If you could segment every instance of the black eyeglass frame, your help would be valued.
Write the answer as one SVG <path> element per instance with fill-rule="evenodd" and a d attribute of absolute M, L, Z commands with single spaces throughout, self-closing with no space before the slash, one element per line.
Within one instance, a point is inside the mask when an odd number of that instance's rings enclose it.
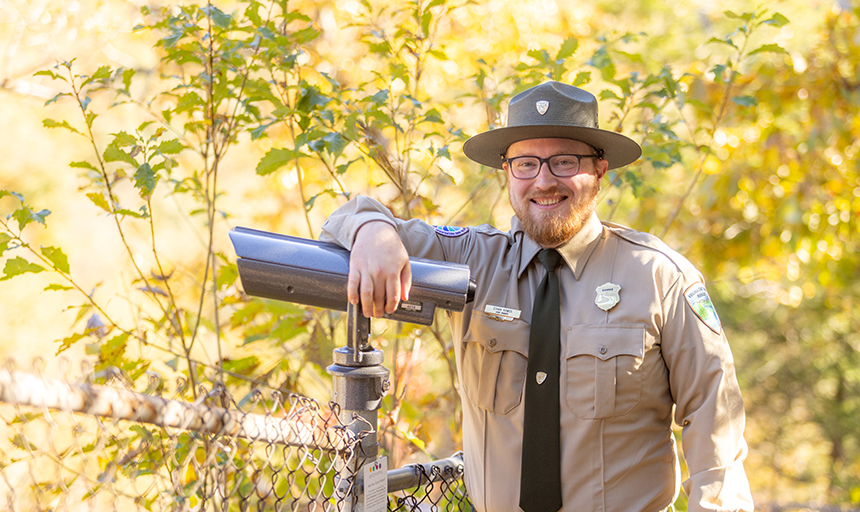
<path fill-rule="evenodd" d="M 536 178 L 545 162 L 551 174 L 560 178 L 566 178 L 578 175 L 581 169 L 581 159 L 590 157 L 598 159 L 602 159 L 602 151 L 595 154 L 560 154 L 552 155 L 547 158 L 542 158 L 530 155 L 523 155 L 515 157 L 502 159 L 503 163 L 508 164 L 508 168 L 512 169 L 511 163 L 515 160 L 523 158 L 530 158 L 539 160 L 539 165 L 536 167 L 537 171 L 533 176 L 527 177 L 523 177 L 517 176 L 511 169 L 511 175 L 517 179 L 527 180 Z M 550 161 L 550 160 L 559 157 L 577 157 L 577 172 L 569 175 L 561 175 L 556 173 Z"/>

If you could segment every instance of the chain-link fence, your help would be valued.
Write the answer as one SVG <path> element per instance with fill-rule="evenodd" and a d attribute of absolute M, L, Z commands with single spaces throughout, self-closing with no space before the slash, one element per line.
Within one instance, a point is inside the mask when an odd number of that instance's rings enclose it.
<path fill-rule="evenodd" d="M 45 376 L 37 370 L 21 371 L 8 363 L 0 372 L 0 508 L 12 511 L 144 510 L 257 511 L 306 511 L 352 510 L 362 508 L 363 481 L 360 470 L 371 458 L 363 456 L 361 439 L 371 434 L 360 415 L 345 419 L 336 404 L 323 405 L 312 399 L 294 394 L 255 393 L 237 403 L 225 388 L 199 389 L 195 401 L 165 398 L 157 394 L 163 383 L 153 376 L 146 394 L 133 391 L 120 372 L 108 377 L 104 386 L 89 381 Z M 462 481 L 462 459 L 458 454 L 443 460 L 388 471 L 388 510 L 471 510 Z"/>

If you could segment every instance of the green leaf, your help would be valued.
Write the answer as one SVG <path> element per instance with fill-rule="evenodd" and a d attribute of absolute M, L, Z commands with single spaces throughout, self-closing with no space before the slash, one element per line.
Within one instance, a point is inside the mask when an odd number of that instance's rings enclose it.
<path fill-rule="evenodd" d="M 67 274 L 70 272 L 68 258 L 60 248 L 50 246 L 41 248 L 42 255 L 52 262 L 55 268 Z"/>
<path fill-rule="evenodd" d="M 770 44 L 766 44 L 750 52 L 749 56 L 767 52 L 788 54 L 788 52 L 783 48 L 777 44 L 774 43 Z"/>
<path fill-rule="evenodd" d="M 97 80 L 102 80 L 110 77 L 111 73 L 111 69 L 110 66 L 104 65 L 97 69 L 97 70 L 93 75 L 88 78 L 82 83 L 81 87 L 85 86 L 90 83 Z"/>
<path fill-rule="evenodd" d="M 727 68 L 725 65 L 719 64 L 712 67 L 711 71 L 714 75 L 714 81 L 717 83 L 723 83 L 724 79 L 723 76 Z"/>
<path fill-rule="evenodd" d="M 336 173 L 337 175 L 341 175 L 345 173 L 352 164 L 356 162 L 361 161 L 361 158 L 357 158 L 355 159 L 350 161 L 344 164 L 338 165 L 336 168 Z"/>
<path fill-rule="evenodd" d="M 77 134 L 83 135 L 82 133 L 73 127 L 66 121 L 58 122 L 49 118 L 47 118 L 42 121 L 43 126 L 47 128 L 63 128 Z"/>
<path fill-rule="evenodd" d="M 184 145 L 176 139 L 171 139 L 160 143 L 156 150 L 159 154 L 178 154 L 184 149 Z"/>
<path fill-rule="evenodd" d="M 741 106 L 752 107 L 757 106 L 758 102 L 756 98 L 752 96 L 745 95 L 743 96 L 736 96 L 732 98 L 733 102 Z"/>
<path fill-rule="evenodd" d="M 174 113 L 181 113 L 193 110 L 194 107 L 199 106 L 204 106 L 205 103 L 201 97 L 195 92 L 188 92 L 180 97 L 175 108 Z"/>
<path fill-rule="evenodd" d="M 61 291 L 72 290 L 75 288 L 71 287 L 57 284 L 50 284 L 44 288 L 44 291 Z"/>
<path fill-rule="evenodd" d="M 223 29 L 228 29 L 232 20 L 231 16 L 225 13 L 216 7 L 210 5 L 202 9 L 211 19 L 216 26 Z"/>
<path fill-rule="evenodd" d="M 715 37 L 713 37 L 707 42 L 710 43 L 715 43 L 727 45 L 735 49 L 739 49 L 737 47 L 731 39 L 719 39 Z"/>
<path fill-rule="evenodd" d="M 577 74 L 573 82 L 573 86 L 579 86 L 584 85 L 590 83 L 591 79 L 591 71 L 582 71 Z"/>
<path fill-rule="evenodd" d="M 100 172 L 95 166 L 88 162 L 84 161 L 75 161 L 77 162 L 72 162 L 68 165 L 73 168 L 82 168 L 91 170 L 96 172 Z"/>
<path fill-rule="evenodd" d="M 108 365 L 120 367 L 122 364 L 123 357 L 125 352 L 129 335 L 128 333 L 122 333 L 104 342 L 99 352 L 99 362 L 103 365 Z"/>
<path fill-rule="evenodd" d="M 134 175 L 134 185 L 139 191 L 140 197 L 146 199 L 151 196 L 158 182 L 158 176 L 152 169 L 149 163 L 143 163 L 137 170 Z"/>
<path fill-rule="evenodd" d="M 24 227 L 34 221 L 46 226 L 45 218 L 50 214 L 50 210 L 44 209 L 38 212 L 35 212 L 26 205 L 22 205 L 19 209 L 14 212 L 10 217 L 18 222 L 19 230 L 23 230 Z"/>
<path fill-rule="evenodd" d="M 749 21 L 756 15 L 750 12 L 744 13 L 739 15 L 731 11 L 727 10 L 728 11 L 724 11 L 724 15 L 728 18 L 733 19 L 740 19 L 745 21 Z"/>
<path fill-rule="evenodd" d="M 439 49 L 433 49 L 427 51 L 427 55 L 429 55 L 441 61 L 445 61 L 449 60 L 448 56 L 447 55 L 443 50 Z"/>
<path fill-rule="evenodd" d="M 62 92 L 57 94 L 53 97 L 45 102 L 43 106 L 47 106 L 58 101 L 61 97 L 68 96 L 72 96 L 72 94 L 70 93 Z"/>
<path fill-rule="evenodd" d="M 444 158 L 448 160 L 452 160 L 448 145 L 446 145 L 439 148 L 436 151 L 436 156 L 438 156 Z"/>
<path fill-rule="evenodd" d="M 122 77 L 124 88 L 126 92 L 129 90 L 133 76 L 136 74 L 136 70 L 130 68 L 123 70 Z"/>
<path fill-rule="evenodd" d="M 103 157 L 105 162 L 124 162 L 129 164 L 136 168 L 140 166 L 139 165 L 129 152 L 125 151 L 119 147 L 111 145 L 104 150 Z"/>
<path fill-rule="evenodd" d="M 141 207 L 141 211 L 137 212 L 132 210 L 124 209 L 118 209 L 114 212 L 118 215 L 125 216 L 130 216 L 136 218 L 146 218 L 149 216 L 146 212 L 145 205 Z"/>
<path fill-rule="evenodd" d="M 444 123 L 440 113 L 437 109 L 433 108 L 424 115 L 418 122 L 442 123 Z"/>
<path fill-rule="evenodd" d="M 762 22 L 762 24 L 767 24 L 772 25 L 777 27 L 781 27 L 791 22 L 785 16 L 780 13 L 774 13 L 774 15 L 769 19 Z"/>
<path fill-rule="evenodd" d="M 19 256 L 6 261 L 4 269 L 4 275 L 0 277 L 0 281 L 4 281 L 25 273 L 38 273 L 46 270 L 42 267 L 32 263 Z"/>
<path fill-rule="evenodd" d="M 133 146 L 138 145 L 138 139 L 124 131 L 122 131 L 112 134 L 113 138 L 110 144 L 112 146 L 118 147 L 122 147 Z"/>
<path fill-rule="evenodd" d="M 578 47 L 578 41 L 575 37 L 570 37 L 564 41 L 557 55 L 556 60 L 562 60 L 568 58 L 574 54 Z"/>
<path fill-rule="evenodd" d="M 223 369 L 232 373 L 243 375 L 251 375 L 253 371 L 260 363 L 259 359 L 255 356 L 250 356 L 236 360 L 225 359 L 223 362 Z"/>
<path fill-rule="evenodd" d="M 430 27 L 432 20 L 432 12 L 428 9 L 421 17 L 421 24 L 422 32 L 425 36 L 429 35 Z"/>
<path fill-rule="evenodd" d="M 52 71 L 48 70 L 41 70 L 35 73 L 34 72 L 34 76 L 48 76 L 55 80 L 59 79 L 65 82 L 69 81 L 68 80 Z"/>
<path fill-rule="evenodd" d="M 606 89 L 605 89 L 600 92 L 599 96 L 601 100 L 610 100 L 608 99 L 616 100 L 620 100 L 621 98 L 613 91 Z"/>
<path fill-rule="evenodd" d="M 97 206 L 110 214 L 111 210 L 110 207 L 105 197 L 102 193 L 96 192 L 92 192 L 85 195 Z"/>
<path fill-rule="evenodd" d="M 9 247 L 9 241 L 13 239 L 12 238 L 11 236 L 5 233 L 0 233 L 0 254 L 1 254 L 6 251 Z"/>
<path fill-rule="evenodd" d="M 0 198 L 2 198 L 10 195 L 15 197 L 21 202 L 25 201 L 22 195 L 16 192 L 5 190 L 0 190 Z"/>
<path fill-rule="evenodd" d="M 85 337 L 87 336 L 82 333 L 75 333 L 61 340 L 58 340 L 61 344 L 57 351 L 55 355 L 58 355 L 67 350 L 74 344 Z"/>
<path fill-rule="evenodd" d="M 284 148 L 277 148 L 271 150 L 261 159 L 256 168 L 256 173 L 262 176 L 267 175 L 277 170 L 286 165 L 295 158 L 296 153 L 292 150 Z"/>

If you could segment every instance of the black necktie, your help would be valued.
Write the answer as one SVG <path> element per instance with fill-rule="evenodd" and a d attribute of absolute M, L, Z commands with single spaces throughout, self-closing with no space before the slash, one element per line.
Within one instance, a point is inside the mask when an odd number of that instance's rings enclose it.
<path fill-rule="evenodd" d="M 558 279 L 554 271 L 562 256 L 554 249 L 543 249 L 536 255 L 547 272 L 536 291 L 531 323 L 525 397 L 523 447 L 519 506 L 526 512 L 555 512 L 562 508 L 560 465 L 559 371 L 560 357 L 560 304 Z"/>

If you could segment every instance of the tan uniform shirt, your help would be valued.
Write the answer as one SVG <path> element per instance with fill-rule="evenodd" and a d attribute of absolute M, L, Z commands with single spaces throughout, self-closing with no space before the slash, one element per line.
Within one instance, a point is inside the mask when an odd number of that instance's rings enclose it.
<path fill-rule="evenodd" d="M 744 409 L 730 350 L 702 285 L 702 276 L 689 262 L 653 236 L 599 221 L 594 215 L 584 228 L 559 250 L 566 264 L 559 266 L 561 314 L 561 438 L 564 511 L 659 511 L 671 505 L 679 492 L 680 470 L 671 426 L 672 416 L 683 429 L 682 441 L 690 478 L 683 483 L 691 510 L 752 510 L 753 506 L 743 463 L 748 448 L 743 437 Z M 324 224 L 322 238 L 350 248 L 358 228 L 370 220 L 382 220 L 396 227 L 409 255 L 467 264 L 479 286 L 473 304 L 451 318 L 464 415 L 463 432 L 466 486 L 477 511 L 518 511 L 525 382 L 533 295 L 545 271 L 535 257 L 540 247 L 525 235 L 516 217 L 509 233 L 486 225 L 456 230 L 439 230 L 419 220 L 401 221 L 374 200 L 360 196 L 340 208 Z M 598 306 L 598 286 L 619 284 L 618 302 L 606 312 Z"/>

